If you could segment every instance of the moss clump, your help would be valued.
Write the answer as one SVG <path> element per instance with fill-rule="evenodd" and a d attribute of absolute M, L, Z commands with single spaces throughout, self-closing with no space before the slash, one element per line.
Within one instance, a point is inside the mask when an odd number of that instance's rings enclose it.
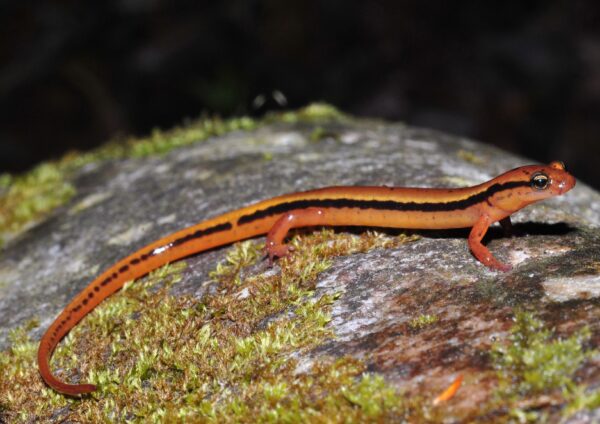
<path fill-rule="evenodd" d="M 364 364 L 351 358 L 342 358 L 313 365 L 308 372 L 293 375 L 293 367 L 296 361 L 289 361 L 284 372 L 274 374 L 256 384 L 252 382 L 241 392 L 235 394 L 217 407 L 209 403 L 205 404 L 206 421 L 218 423 L 226 422 L 247 423 L 280 423 L 322 422 L 333 423 L 364 422 L 400 422 L 410 412 L 401 396 L 396 391 L 389 387 L 381 376 L 364 373 Z M 187 422 L 187 417 L 177 416 L 168 416 L 168 421 Z"/>
<path fill-rule="evenodd" d="M 0 178 L 0 246 L 2 242 L 1 234 L 14 233 L 30 222 L 45 214 L 69 200 L 75 192 L 74 187 L 64 179 L 61 169 L 58 165 L 50 163 L 39 165 L 27 174 L 15 177 L 5 174 Z"/>
<path fill-rule="evenodd" d="M 309 136 L 309 140 L 313 142 L 321 141 L 321 140 L 329 138 L 336 140 L 338 140 L 339 136 L 336 132 L 326 128 L 320 125 L 316 125 L 312 131 Z"/>
<path fill-rule="evenodd" d="M 417 317 L 411 320 L 408 325 L 411 329 L 416 330 L 422 329 L 435 323 L 439 321 L 439 317 L 435 315 L 426 314 L 422 314 Z"/>
<path fill-rule="evenodd" d="M 256 128 L 257 122 L 247 117 L 241 117 L 227 120 L 222 120 L 217 118 L 209 119 L 202 119 L 184 127 L 178 127 L 168 131 L 154 130 L 150 136 L 135 140 L 127 144 L 128 150 L 124 156 L 137 157 L 142 157 L 159 154 L 163 154 L 168 152 L 175 148 L 186 146 L 205 139 L 209 137 L 222 135 L 232 131 L 248 131 Z"/>
<path fill-rule="evenodd" d="M 492 350 L 492 357 L 499 381 L 498 393 L 504 405 L 510 405 L 510 414 L 520 420 L 539 420 L 542 416 L 540 412 L 535 411 L 537 405 L 536 398 L 542 404 L 547 404 L 550 397 L 554 405 L 566 405 L 565 411 L 573 412 L 575 404 L 593 404 L 595 396 L 583 401 L 581 396 L 585 393 L 585 389 L 577 384 L 574 379 L 575 372 L 580 369 L 583 363 L 597 352 L 593 350 L 585 350 L 585 344 L 590 340 L 590 330 L 586 326 L 567 338 L 558 338 L 549 330 L 545 328 L 543 322 L 530 313 L 520 311 L 515 314 L 515 323 L 510 333 L 508 345 L 497 343 Z"/>
<path fill-rule="evenodd" d="M 115 139 L 102 146 L 87 153 L 76 152 L 65 155 L 59 163 L 69 170 L 76 169 L 87 164 L 104 160 L 128 158 L 139 158 L 167 153 L 176 148 L 193 144 L 213 136 L 217 136 L 238 130 L 253 130 L 260 124 L 248 117 L 242 117 L 225 120 L 217 118 L 201 118 L 165 131 L 158 129 L 153 130 L 150 135 L 138 138 L 134 137 L 123 139 Z"/>
<path fill-rule="evenodd" d="M 299 374 L 296 354 L 313 348 L 332 336 L 326 325 L 335 295 L 315 295 L 315 277 L 330 265 L 332 256 L 375 247 L 400 243 L 403 237 L 391 238 L 373 232 L 357 236 L 324 231 L 293 240 L 294 253 L 278 262 L 279 273 L 256 263 L 262 246 L 248 242 L 235 245 L 213 275 L 213 288 L 200 300 L 190 295 L 173 297 L 168 289 L 180 280 L 186 263 L 180 262 L 157 270 L 144 279 L 128 285 L 102 304 L 73 329 L 56 351 L 53 363 L 59 377 L 69 381 L 87 381 L 98 385 L 98 392 L 82 399 L 66 398 L 45 387 L 38 374 L 35 359 L 36 344 L 27 339 L 27 328 L 15 332 L 11 349 L 0 354 L 0 401 L 8 421 L 18 422 L 60 420 L 80 422 L 257 422 L 347 421 L 344 416 L 356 421 L 380 421 L 402 416 L 413 409 L 405 406 L 400 396 L 378 376 L 364 374 L 364 364 L 348 358 L 336 359 L 323 358 Z"/>
<path fill-rule="evenodd" d="M 236 243 L 228 253 L 225 260 L 217 264 L 217 268 L 208 274 L 214 281 L 226 282 L 230 283 L 232 281 L 226 281 L 232 279 L 234 284 L 238 285 L 241 284 L 241 273 L 243 269 L 256 263 L 262 256 L 262 251 L 265 246 L 249 240 L 244 242 Z"/>
<path fill-rule="evenodd" d="M 339 121 L 348 120 L 347 116 L 333 106 L 325 103 L 313 103 L 296 111 L 292 111 L 279 113 L 270 114 L 267 118 L 268 121 L 279 121 L 288 123 L 307 122 L 319 122 L 335 120 Z"/>

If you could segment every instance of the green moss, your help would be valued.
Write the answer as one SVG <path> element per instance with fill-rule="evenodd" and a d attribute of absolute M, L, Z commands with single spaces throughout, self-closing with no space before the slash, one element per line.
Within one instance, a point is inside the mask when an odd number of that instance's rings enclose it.
<path fill-rule="evenodd" d="M 558 338 L 544 326 L 543 322 L 530 313 L 520 311 L 515 314 L 515 324 L 511 330 L 507 345 L 503 343 L 496 343 L 491 351 L 499 382 L 498 394 L 504 403 L 511 405 L 511 415 L 521 420 L 538 420 L 542 417 L 535 409 L 535 398 L 541 396 L 556 396 L 562 399 L 566 411 L 572 412 L 575 404 L 587 405 L 595 402 L 595 396 L 585 399 L 580 395 L 586 391 L 574 381 L 575 372 L 592 356 L 598 352 L 594 350 L 585 350 L 585 344 L 590 340 L 590 330 L 586 326 L 567 338 Z M 530 408 L 522 408 L 519 404 L 528 404 Z M 527 403 L 523 399 L 530 399 Z"/>
<path fill-rule="evenodd" d="M 0 174 L 0 189 L 5 189 L 9 187 L 12 181 L 12 177 L 13 178 L 10 174 L 5 174 Z"/>
<path fill-rule="evenodd" d="M 427 327 L 439 321 L 439 317 L 435 315 L 426 314 L 422 314 L 417 317 L 411 320 L 408 325 L 411 329 L 418 330 Z"/>
<path fill-rule="evenodd" d="M 319 122 L 335 120 L 341 121 L 349 119 L 347 116 L 333 106 L 325 103 L 313 103 L 296 111 L 293 111 L 271 114 L 266 118 L 270 121 L 280 121 L 288 123 L 307 122 Z"/>
<path fill-rule="evenodd" d="M 338 140 L 340 136 L 336 132 L 326 128 L 318 124 L 312 131 L 309 136 L 309 140 L 313 142 L 321 141 L 321 140 L 329 138 L 331 139 Z"/>
<path fill-rule="evenodd" d="M 324 138 L 326 138 L 328 133 L 326 129 L 321 126 L 316 126 L 311 133 L 309 137 L 310 141 L 318 141 Z"/>
<path fill-rule="evenodd" d="M 41 164 L 25 175 L 14 177 L 4 174 L 1 179 L 3 188 L 0 192 L 0 246 L 4 235 L 18 231 L 28 223 L 35 220 L 69 200 L 75 192 L 74 187 L 66 180 L 58 164 Z"/>
<path fill-rule="evenodd" d="M 334 422 L 391 420 L 419 410 L 405 405 L 403 399 L 378 376 L 364 373 L 364 364 L 351 358 L 321 359 L 305 372 L 297 373 L 298 362 L 292 356 L 313 348 L 332 336 L 328 326 L 330 309 L 337 295 L 315 295 L 314 286 L 317 275 L 329 266 L 333 256 L 410 241 L 411 237 L 389 238 L 376 233 L 366 233 L 360 236 L 323 231 L 293 239 L 294 253 L 278 262 L 278 273 L 257 264 L 262 246 L 249 242 L 236 244 L 213 273 L 215 288 L 201 300 L 191 296 L 171 296 L 168 289 L 180 280 L 186 264 L 181 262 L 161 268 L 143 279 L 126 285 L 124 289 L 105 301 L 72 330 L 55 352 L 52 364 L 61 379 L 91 382 L 98 385 L 98 392 L 82 399 L 71 399 L 60 395 L 44 386 L 37 372 L 34 353 L 38 345 L 27 338 L 27 327 L 13 333 L 11 350 L 0 353 L 0 401 L 8 421 L 24 422 L 33 420 L 48 421 L 56 411 L 61 410 L 60 420 L 80 422 L 105 422 L 124 421 L 147 422 L 299 422 L 310 419 Z"/>
<path fill-rule="evenodd" d="M 205 119 L 199 120 L 187 126 L 170 130 L 165 132 L 160 130 L 154 130 L 150 136 L 128 143 L 129 151 L 125 156 L 138 157 L 142 157 L 159 154 L 163 154 L 168 152 L 175 148 L 189 145 L 212 136 L 218 136 L 229 132 L 238 130 L 247 131 L 255 129 L 257 125 L 257 122 L 247 117 L 241 117 L 228 120 L 214 119 Z"/>
<path fill-rule="evenodd" d="M 287 366 L 285 372 L 273 375 L 267 381 L 247 385 L 242 393 L 233 396 L 217 408 L 207 403 L 208 422 L 273 423 L 325 422 L 333 423 L 342 422 L 392 422 L 401 420 L 406 413 L 402 397 L 387 385 L 381 376 L 364 374 L 364 364 L 350 358 L 342 358 L 315 365 L 307 372 L 290 377 L 293 363 Z M 176 421 L 186 422 L 188 418 L 180 415 Z"/>
<path fill-rule="evenodd" d="M 224 261 L 220 262 L 217 266 L 216 269 L 210 272 L 209 276 L 216 281 L 223 282 L 228 279 L 233 279 L 236 284 L 240 285 L 240 274 L 243 269 L 244 268 L 254 264 L 262 257 L 262 251 L 265 246 L 252 241 L 243 241 L 245 242 L 236 243 L 229 251 Z"/>
<path fill-rule="evenodd" d="M 586 410 L 591 411 L 600 408 L 600 389 L 590 390 L 581 386 L 576 386 L 572 394 L 570 401 L 565 408 L 563 416 L 568 417 L 579 411 Z"/>

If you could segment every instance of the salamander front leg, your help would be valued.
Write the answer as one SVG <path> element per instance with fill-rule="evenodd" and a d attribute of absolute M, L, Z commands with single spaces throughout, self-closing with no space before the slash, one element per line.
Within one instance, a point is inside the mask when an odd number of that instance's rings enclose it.
<path fill-rule="evenodd" d="M 284 214 L 278 219 L 270 230 L 267 236 L 266 247 L 265 247 L 271 264 L 274 258 L 286 256 L 291 249 L 288 245 L 283 243 L 286 236 L 290 229 L 295 228 L 321 225 L 325 224 L 324 220 L 325 214 L 323 210 L 318 208 L 308 208 L 304 209 L 299 209 L 290 211 Z"/>
<path fill-rule="evenodd" d="M 482 215 L 474 225 L 470 233 L 468 240 L 469 246 L 473 254 L 481 263 L 490 268 L 506 272 L 513 268 L 511 265 L 502 263 L 496 259 L 488 249 L 481 242 L 492 222 L 487 215 Z"/>

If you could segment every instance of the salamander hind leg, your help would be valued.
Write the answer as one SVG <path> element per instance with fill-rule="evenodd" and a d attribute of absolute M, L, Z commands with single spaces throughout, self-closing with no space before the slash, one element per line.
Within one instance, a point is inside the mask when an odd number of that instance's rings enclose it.
<path fill-rule="evenodd" d="M 265 249 L 269 257 L 270 264 L 274 258 L 284 257 L 291 251 L 291 247 L 283 242 L 290 229 L 302 227 L 324 225 L 325 214 L 323 210 L 318 208 L 306 208 L 293 210 L 285 213 L 275 222 L 268 234 Z"/>
<path fill-rule="evenodd" d="M 492 222 L 487 215 L 482 215 L 475 224 L 472 229 L 468 239 L 469 246 L 474 256 L 483 264 L 489 268 L 506 272 L 512 269 L 511 265 L 500 262 L 494 257 L 487 247 L 484 246 L 481 242 Z"/>

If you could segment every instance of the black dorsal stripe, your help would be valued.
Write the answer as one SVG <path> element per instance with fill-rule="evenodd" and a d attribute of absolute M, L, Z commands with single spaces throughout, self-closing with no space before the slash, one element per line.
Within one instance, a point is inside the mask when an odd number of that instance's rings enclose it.
<path fill-rule="evenodd" d="M 247 224 L 259 219 L 288 212 L 292 210 L 309 208 L 309 207 L 332 208 L 353 208 L 383 210 L 403 211 L 436 212 L 462 210 L 487 200 L 492 196 L 502 191 L 520 187 L 530 186 L 528 181 L 511 181 L 501 184 L 497 183 L 478 193 L 472 195 L 464 199 L 446 202 L 427 202 L 423 203 L 413 202 L 401 202 L 390 200 L 362 200 L 338 198 L 339 199 L 305 199 L 286 202 L 271 206 L 240 217 L 237 222 L 238 225 Z"/>
<path fill-rule="evenodd" d="M 200 238 L 217 233 L 229 230 L 232 228 L 232 224 L 228 222 L 224 222 L 205 229 L 201 229 L 177 239 L 170 243 L 171 247 L 175 247 Z"/>

